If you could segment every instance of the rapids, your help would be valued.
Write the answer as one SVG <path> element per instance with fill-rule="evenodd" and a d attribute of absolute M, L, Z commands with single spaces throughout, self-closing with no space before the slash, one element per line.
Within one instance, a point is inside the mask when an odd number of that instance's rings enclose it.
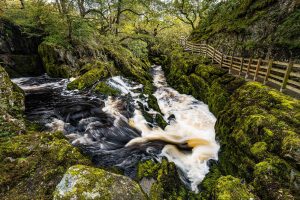
<path fill-rule="evenodd" d="M 147 95 L 141 95 L 143 86 L 120 76 L 113 77 L 107 80 L 107 84 L 119 90 L 122 94 L 116 97 L 96 95 L 89 91 L 69 91 L 65 89 L 69 80 L 65 79 L 50 78 L 46 75 L 39 77 L 18 78 L 12 80 L 25 91 L 26 95 L 25 103 L 26 107 L 25 113 L 28 120 L 40 124 L 44 131 L 63 131 L 72 144 L 79 147 L 87 154 L 91 156 L 94 163 L 99 166 L 106 167 L 114 166 L 124 171 L 125 175 L 134 177 L 137 164 L 140 160 L 155 159 L 159 161 L 163 156 L 176 164 L 182 181 L 192 190 L 197 192 L 199 184 L 209 171 L 208 161 L 212 159 L 217 160 L 219 146 L 215 140 L 215 134 L 214 127 L 216 119 L 209 110 L 207 105 L 191 96 L 182 94 L 168 86 L 162 70 L 160 66 L 153 66 L 153 79 L 154 85 L 157 89 L 154 94 L 165 119 L 169 125 L 163 130 L 155 124 L 149 124 L 143 116 L 139 106 L 141 104 L 147 107 Z M 151 109 L 147 112 L 156 115 L 156 111 Z"/>

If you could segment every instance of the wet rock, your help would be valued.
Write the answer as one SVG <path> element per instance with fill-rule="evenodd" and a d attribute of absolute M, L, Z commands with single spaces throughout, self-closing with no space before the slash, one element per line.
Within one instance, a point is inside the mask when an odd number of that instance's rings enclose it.
<path fill-rule="evenodd" d="M 39 75 L 44 72 L 40 59 L 38 56 L 37 50 L 38 46 L 41 41 L 41 36 L 37 35 L 39 34 L 31 35 L 22 32 L 22 28 L 4 19 L 0 18 L 0 61 L 10 76 L 11 77 L 30 76 Z"/>
<path fill-rule="evenodd" d="M 67 199 L 96 199 L 129 200 L 136 199 L 138 200 L 147 199 L 145 195 L 138 184 L 127 177 L 111 173 L 106 171 L 102 169 L 95 168 L 82 165 L 77 165 L 70 167 L 63 177 L 60 183 L 58 184 L 54 193 L 54 200 Z"/>
<path fill-rule="evenodd" d="M 0 65 L 0 128 L 1 132 L 0 133 L 0 137 L 13 135 L 22 132 L 25 128 L 25 124 L 23 118 L 23 114 L 25 109 L 24 100 L 24 93 L 16 84 L 12 83 L 6 71 Z"/>
<path fill-rule="evenodd" d="M 141 161 L 138 166 L 137 173 L 137 179 L 143 182 L 148 184 L 144 185 L 147 192 L 150 186 L 151 188 L 149 194 L 149 198 L 152 199 L 196 199 L 201 197 L 190 191 L 184 185 L 181 180 L 174 163 L 169 162 L 164 158 L 160 164 L 156 162 L 151 160 Z"/>

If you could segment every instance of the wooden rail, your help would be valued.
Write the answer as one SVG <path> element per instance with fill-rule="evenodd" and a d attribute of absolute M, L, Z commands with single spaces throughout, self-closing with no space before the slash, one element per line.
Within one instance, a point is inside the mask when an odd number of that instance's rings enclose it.
<path fill-rule="evenodd" d="M 212 62 L 218 63 L 223 68 L 228 68 L 230 73 L 236 72 L 239 76 L 256 81 L 261 82 L 264 84 L 271 83 L 270 86 L 277 86 L 281 92 L 287 89 L 299 95 L 300 95 L 300 64 L 293 63 L 293 61 L 285 62 L 275 61 L 272 59 L 265 60 L 260 58 L 259 59 L 249 58 L 230 56 L 223 53 L 219 51 L 215 48 L 207 44 L 199 44 L 191 42 L 186 40 L 183 36 L 180 40 L 180 44 L 184 47 L 185 51 L 189 51 L 193 54 L 195 53 L 202 54 L 208 57 L 212 58 Z"/>

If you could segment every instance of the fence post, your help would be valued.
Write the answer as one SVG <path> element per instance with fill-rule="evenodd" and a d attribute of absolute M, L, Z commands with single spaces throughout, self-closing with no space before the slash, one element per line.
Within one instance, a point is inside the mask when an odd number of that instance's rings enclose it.
<path fill-rule="evenodd" d="M 207 58 L 207 44 L 205 44 L 205 58 Z"/>
<path fill-rule="evenodd" d="M 250 57 L 249 62 L 247 67 L 247 71 L 245 77 L 245 79 L 247 79 L 249 75 L 250 70 L 252 62 L 252 57 Z"/>
<path fill-rule="evenodd" d="M 224 54 L 222 53 L 220 66 L 222 68 L 224 56 Z"/>
<path fill-rule="evenodd" d="M 290 74 L 293 66 L 293 64 L 292 60 L 290 60 L 287 68 L 286 71 L 282 84 L 281 88 L 280 89 L 281 93 L 285 88 L 286 90 L 286 87 L 289 77 Z"/>
<path fill-rule="evenodd" d="M 263 84 L 265 85 L 267 83 L 269 75 L 270 75 L 271 70 L 273 63 L 273 59 L 270 59 L 268 63 L 268 68 L 267 69 L 266 76 L 265 76 Z"/>
<path fill-rule="evenodd" d="M 194 45 L 192 43 L 191 47 L 192 45 L 191 49 L 193 55 L 194 52 Z"/>
<path fill-rule="evenodd" d="M 260 68 L 261 62 L 261 60 L 263 59 L 259 58 L 256 68 L 255 74 L 253 80 L 256 81 L 256 79 L 257 79 Z"/>
<path fill-rule="evenodd" d="M 239 75 L 239 77 L 242 73 L 244 61 L 244 58 L 242 57 L 240 68 Z"/>
<path fill-rule="evenodd" d="M 233 54 L 231 57 L 230 64 L 229 73 L 231 74 L 232 69 L 233 65 Z"/>
<path fill-rule="evenodd" d="M 214 63 L 215 55 L 215 48 L 213 48 L 213 52 L 212 63 Z"/>

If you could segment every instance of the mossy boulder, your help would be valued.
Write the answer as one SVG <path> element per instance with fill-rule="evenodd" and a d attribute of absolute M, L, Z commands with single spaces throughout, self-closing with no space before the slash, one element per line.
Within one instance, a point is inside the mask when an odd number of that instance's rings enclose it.
<path fill-rule="evenodd" d="M 218 179 L 215 186 L 214 192 L 215 198 L 213 198 L 219 200 L 238 199 L 254 199 L 255 195 L 251 193 L 251 191 L 247 186 L 246 184 L 243 184 L 241 180 L 232 176 L 228 175 L 230 176 L 223 176 Z"/>
<path fill-rule="evenodd" d="M 64 175 L 60 183 L 58 184 L 54 193 L 54 200 L 75 199 L 87 199 L 124 200 L 130 200 L 134 199 L 141 200 L 147 200 L 146 196 L 143 192 L 138 184 L 129 178 L 121 175 L 111 173 L 104 170 L 83 165 L 77 165 L 70 167 Z"/>
<path fill-rule="evenodd" d="M 81 76 L 76 79 L 67 85 L 67 88 L 71 90 L 76 89 L 81 90 L 92 87 L 95 83 L 101 80 L 103 80 L 109 77 L 110 75 L 109 67 L 111 67 L 112 66 L 107 66 L 107 64 L 102 62 L 96 62 L 93 64 L 93 68 L 88 71 Z"/>
<path fill-rule="evenodd" d="M 288 163 L 276 156 L 268 158 L 263 161 L 256 164 L 254 168 L 254 179 L 253 184 L 258 194 L 264 199 L 272 199 L 280 197 L 280 199 L 294 199 L 290 188 L 294 188 L 288 185 L 293 184 L 294 180 L 298 179 L 299 182 L 300 173 L 294 170 L 290 167 Z"/>
<path fill-rule="evenodd" d="M 144 161 L 139 163 L 137 171 L 137 179 L 140 181 L 144 179 L 153 180 L 150 191 L 149 198 L 154 200 L 167 199 L 196 199 L 201 199 L 197 195 L 185 187 L 179 177 L 175 163 L 169 162 L 164 158 L 160 163 L 150 160 Z"/>
<path fill-rule="evenodd" d="M 99 93 L 109 96 L 114 96 L 120 94 L 120 91 L 115 89 L 111 87 L 107 84 L 104 82 L 100 82 L 98 83 L 97 83 L 93 89 L 93 91 L 97 92 L 95 93 Z"/>
<path fill-rule="evenodd" d="M 58 184 L 66 171 L 71 165 L 80 164 L 91 165 L 90 161 L 81 154 L 79 150 L 71 145 L 64 137 L 62 133 L 43 133 L 31 132 L 29 133 L 8 138 L 4 138 L 0 139 L 0 199 L 32 199 L 33 197 L 36 199 L 52 199 L 53 193 L 57 184 Z"/>
<path fill-rule="evenodd" d="M 147 101 L 149 108 L 151 108 L 156 111 L 160 113 L 161 113 L 161 111 L 158 104 L 157 100 L 155 96 L 151 94 L 149 94 L 148 97 L 148 101 Z"/>
<path fill-rule="evenodd" d="M 39 45 L 38 50 L 39 56 L 41 57 L 45 72 L 50 76 L 53 77 L 57 77 L 68 78 L 73 76 L 76 75 L 76 71 L 79 67 L 75 57 L 71 51 L 60 46 L 50 43 L 44 42 Z"/>
<path fill-rule="evenodd" d="M 217 178 L 222 175 L 225 176 L 230 175 L 242 178 L 250 185 L 254 186 L 252 193 L 262 198 L 272 197 L 272 199 L 298 197 L 299 195 L 299 163 L 300 159 L 299 152 L 300 138 L 299 134 L 300 114 L 300 104 L 299 100 L 294 99 L 260 83 L 254 82 L 247 82 L 241 78 L 228 74 L 226 70 L 213 66 L 202 63 L 201 58 L 195 64 L 192 57 L 183 52 L 181 53 L 176 50 L 166 53 L 168 62 L 163 67 L 169 84 L 180 92 L 190 94 L 208 104 L 210 109 L 218 119 L 215 127 L 217 139 L 220 143 L 219 161 L 200 186 L 204 189 L 200 194 L 205 198 L 212 198 Z M 277 169 L 276 173 L 256 173 L 258 166 L 268 166 L 274 169 Z M 271 167 L 276 163 L 282 163 L 281 167 Z"/>
<path fill-rule="evenodd" d="M 24 131 L 25 127 L 23 116 L 25 108 L 24 101 L 25 96 L 23 91 L 15 84 L 11 81 L 8 75 L 4 69 L 0 65 L 0 131 L 0 137 L 13 135 Z"/>
<path fill-rule="evenodd" d="M 112 42 L 108 42 L 104 44 L 103 50 L 108 59 L 113 61 L 115 66 L 122 74 L 123 75 L 135 81 L 143 84 L 144 86 L 144 93 L 148 94 L 152 94 L 154 89 L 152 83 L 152 78 L 149 72 L 150 68 L 150 66 L 148 62 L 144 62 L 139 58 L 135 56 L 134 55 L 130 50 L 124 47 L 117 43 Z"/>
<path fill-rule="evenodd" d="M 281 194 L 277 190 L 283 190 L 286 195 L 297 195 L 297 192 L 293 194 L 299 186 L 299 176 L 292 177 L 287 175 L 293 173 L 298 174 L 299 158 L 297 151 L 299 151 L 299 126 L 300 122 L 298 116 L 300 109 L 299 101 L 285 95 L 275 90 L 255 82 L 248 82 L 235 91 L 219 116 L 216 126 L 217 136 L 221 142 L 220 162 L 222 170 L 227 173 L 236 175 L 245 178 L 249 181 L 256 180 L 254 181 L 263 180 L 255 171 L 259 162 L 265 163 L 263 159 L 269 159 L 275 156 L 280 156 L 281 163 L 286 163 L 285 168 L 281 167 L 282 171 L 276 175 L 277 179 L 273 179 L 271 174 L 266 173 L 263 175 L 269 182 L 255 184 L 255 191 L 261 196 L 269 196 L 273 193 L 277 199 Z M 267 190 L 269 184 L 273 184 L 272 189 Z M 293 184 L 285 184 L 288 182 Z M 289 151 L 286 147 L 289 146 Z"/>

